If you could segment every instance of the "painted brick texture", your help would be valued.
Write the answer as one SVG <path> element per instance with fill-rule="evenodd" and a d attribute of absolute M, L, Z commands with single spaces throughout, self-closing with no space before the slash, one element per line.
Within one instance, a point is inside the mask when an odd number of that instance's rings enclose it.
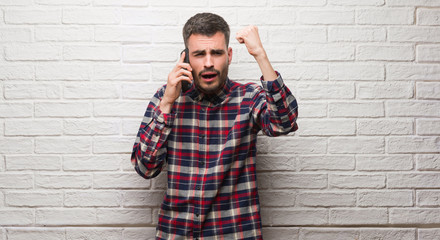
<path fill-rule="evenodd" d="M 257 170 L 265 239 L 320 240 L 344 239 L 423 240 L 440 239 L 440 0 L 293 0 L 221 1 L 135 0 L 0 0 L 0 240 L 42 239 L 53 240 L 105 239 L 124 240 L 153 239 L 158 212 L 166 186 L 165 173 L 150 181 L 144 180 L 135 173 L 130 162 L 131 149 L 137 129 L 149 100 L 158 88 L 163 85 L 183 46 L 180 31 L 185 21 L 197 12 L 210 11 L 222 15 L 231 25 L 231 46 L 234 52 L 229 78 L 242 82 L 255 81 L 261 76 L 257 64 L 234 38 L 236 32 L 247 24 L 258 25 L 263 43 L 274 66 L 280 72 L 299 103 L 299 129 L 296 133 L 276 138 L 259 137 Z"/>

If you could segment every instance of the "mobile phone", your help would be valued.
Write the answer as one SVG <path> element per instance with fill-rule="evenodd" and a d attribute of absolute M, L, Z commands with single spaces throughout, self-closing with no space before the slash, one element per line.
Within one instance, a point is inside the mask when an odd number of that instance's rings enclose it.
<path fill-rule="evenodd" d="M 185 81 L 181 81 L 182 87 L 182 92 L 186 92 L 187 91 L 191 88 L 192 84 L 188 83 L 190 82 Z M 184 51 L 185 53 L 184 63 L 188 63 L 189 65 L 189 50 L 190 49 L 186 48 L 181 52 L 181 55 Z"/>

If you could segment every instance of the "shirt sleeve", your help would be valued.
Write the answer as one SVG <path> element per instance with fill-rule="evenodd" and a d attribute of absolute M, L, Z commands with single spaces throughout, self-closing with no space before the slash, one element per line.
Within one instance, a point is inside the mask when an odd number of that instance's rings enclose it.
<path fill-rule="evenodd" d="M 133 147 L 133 151 L 131 157 L 131 161 L 137 173 L 147 179 L 155 177 L 159 174 L 165 165 L 167 153 L 166 142 L 169 134 L 175 117 L 175 113 L 166 114 L 161 111 L 159 107 L 159 104 L 164 92 L 165 87 L 158 90 L 149 104 L 145 113 L 141 124 Z"/>
<path fill-rule="evenodd" d="M 297 130 L 298 126 L 296 122 L 298 114 L 298 107 L 296 99 L 284 83 L 281 75 L 277 72 L 277 78 L 273 81 L 265 81 L 261 76 L 262 88 L 260 87 L 258 92 L 254 95 L 254 107 L 252 110 L 253 118 L 258 126 L 262 129 L 263 133 L 268 136 L 275 136 L 284 135 Z"/>

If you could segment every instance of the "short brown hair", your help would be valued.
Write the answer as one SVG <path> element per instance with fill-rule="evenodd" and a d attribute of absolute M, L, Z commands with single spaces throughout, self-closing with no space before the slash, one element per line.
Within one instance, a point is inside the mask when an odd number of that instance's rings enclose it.
<path fill-rule="evenodd" d="M 219 32 L 223 33 L 225 37 L 225 41 L 227 48 L 229 44 L 230 31 L 229 26 L 225 20 L 221 16 L 211 13 L 198 13 L 189 19 L 184 26 L 183 31 L 183 37 L 186 48 L 188 45 L 188 41 L 189 37 L 193 34 L 199 34 L 207 36 L 212 36 Z"/>

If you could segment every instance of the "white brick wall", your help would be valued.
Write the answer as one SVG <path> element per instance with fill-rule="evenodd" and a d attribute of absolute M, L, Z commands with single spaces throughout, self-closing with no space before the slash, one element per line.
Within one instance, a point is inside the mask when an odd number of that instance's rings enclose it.
<path fill-rule="evenodd" d="M 209 11 L 221 14 L 231 24 L 234 55 L 229 77 L 242 81 L 255 81 L 260 75 L 258 67 L 243 47 L 234 41 L 235 32 L 247 24 L 259 25 L 262 39 L 275 68 L 279 70 L 299 102 L 299 129 L 297 133 L 273 139 L 260 136 L 259 141 L 258 173 L 265 239 L 326 240 L 340 239 L 427 240 L 440 239 L 440 0 L 276 0 L 239 1 L 117 0 L 0 0 L 0 240 L 42 239 L 53 240 L 99 239 L 124 240 L 153 239 L 158 211 L 166 186 L 165 174 L 151 181 L 144 180 L 135 173 L 129 161 L 132 143 L 148 101 L 157 89 L 164 83 L 182 48 L 181 29 L 186 20 L 197 12 Z"/>

